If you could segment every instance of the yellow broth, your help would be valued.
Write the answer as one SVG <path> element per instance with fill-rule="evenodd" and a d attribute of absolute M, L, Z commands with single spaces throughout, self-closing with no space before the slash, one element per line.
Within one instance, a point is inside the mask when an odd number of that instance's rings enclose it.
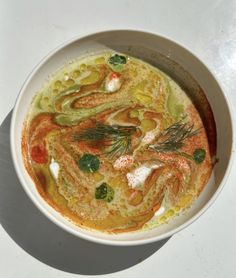
<path fill-rule="evenodd" d="M 158 69 L 138 59 L 117 53 L 107 52 L 98 55 L 93 55 L 75 60 L 57 71 L 32 101 L 22 134 L 22 152 L 27 170 L 33 179 L 41 196 L 66 218 L 83 227 L 110 233 L 126 232 L 141 229 L 149 229 L 163 223 L 190 206 L 205 186 L 212 172 L 212 164 L 206 132 L 198 112 L 187 95 L 174 80 Z"/>

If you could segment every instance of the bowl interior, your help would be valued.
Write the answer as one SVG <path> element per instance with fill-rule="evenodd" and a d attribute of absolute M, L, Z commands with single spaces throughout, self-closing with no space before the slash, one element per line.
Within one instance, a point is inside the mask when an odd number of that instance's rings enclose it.
<path fill-rule="evenodd" d="M 17 100 L 13 113 L 11 131 L 11 144 L 13 159 L 17 173 L 26 192 L 42 212 L 53 221 L 60 226 L 70 232 L 81 237 L 99 242 L 110 244 L 128 245 L 145 243 L 164 238 L 171 235 L 186 226 L 199 216 L 213 201 L 220 190 L 228 170 L 232 151 L 232 123 L 229 108 L 223 92 L 215 79 L 208 69 L 192 54 L 187 50 L 179 45 L 165 38 L 152 34 L 138 31 L 119 30 L 99 33 L 75 40 L 59 48 L 46 57 L 35 69 L 30 75 L 23 87 Z M 21 151 L 21 134 L 23 123 L 33 96 L 39 91 L 48 79 L 55 71 L 66 63 L 78 57 L 91 53 L 103 51 L 107 48 L 112 49 L 142 59 L 151 64 L 158 67 L 168 74 L 180 84 L 189 95 L 197 107 L 202 117 L 204 124 L 210 133 L 214 127 L 209 119 L 212 115 L 211 108 L 215 119 L 217 134 L 217 151 L 216 156 L 219 160 L 214 169 L 214 173 L 201 195 L 191 208 L 185 213 L 171 220 L 169 223 L 148 231 L 137 232 L 114 235 L 109 235 L 97 232 L 85 230 L 78 227 L 63 217 L 45 202 L 38 193 L 34 184 L 24 167 Z M 211 151 L 214 153 L 214 146 Z M 213 147 L 216 142 L 212 142 Z"/>

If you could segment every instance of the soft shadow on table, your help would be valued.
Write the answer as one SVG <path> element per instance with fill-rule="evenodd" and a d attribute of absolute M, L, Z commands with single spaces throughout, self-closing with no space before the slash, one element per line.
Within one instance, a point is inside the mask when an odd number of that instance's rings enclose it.
<path fill-rule="evenodd" d="M 25 193 L 16 175 L 10 152 L 10 145 L 9 138 L 11 114 L 10 112 L 0 127 L 0 220 L 3 227 L 13 240 L 27 252 L 42 262 L 52 267 L 68 272 L 87 275 L 98 275 L 116 272 L 130 267 L 144 260 L 153 254 L 166 243 L 168 239 L 151 244 L 141 246 L 127 247 L 119 247 L 107 246 L 89 242 L 85 240 L 78 238 L 62 230 L 46 218 L 34 205 Z"/>

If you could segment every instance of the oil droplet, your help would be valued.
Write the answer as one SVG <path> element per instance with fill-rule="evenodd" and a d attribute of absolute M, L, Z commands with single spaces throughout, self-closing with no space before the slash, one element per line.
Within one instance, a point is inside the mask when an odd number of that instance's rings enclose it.
<path fill-rule="evenodd" d="M 78 78 L 80 75 L 80 70 L 76 70 L 72 72 L 71 77 L 74 78 Z"/>
<path fill-rule="evenodd" d="M 94 62 L 96 63 L 94 64 L 104 64 L 105 62 L 105 58 L 103 57 L 99 57 L 97 58 L 96 58 Z"/>
<path fill-rule="evenodd" d="M 170 217 L 174 215 L 175 214 L 174 210 L 171 209 L 166 212 L 166 217 Z"/>
<path fill-rule="evenodd" d="M 167 217 L 164 215 L 165 216 L 161 216 L 159 219 L 159 222 L 162 223 L 166 222 L 167 221 Z"/>
<path fill-rule="evenodd" d="M 131 112 L 130 110 L 129 116 L 130 114 L 130 118 L 135 118 L 139 116 L 139 111 L 137 110 L 132 110 Z"/>
<path fill-rule="evenodd" d="M 59 89 L 63 88 L 62 87 L 62 82 L 60 80 L 56 80 L 58 81 L 55 81 L 54 86 L 54 88 Z"/>
<path fill-rule="evenodd" d="M 143 131 L 146 132 L 147 132 L 154 129 L 156 126 L 156 122 L 154 120 L 150 119 L 143 119 L 141 122 L 141 126 Z"/>
<path fill-rule="evenodd" d="M 85 71 L 87 67 L 86 64 L 81 64 L 80 66 L 80 70 L 83 71 Z"/>
<path fill-rule="evenodd" d="M 175 206 L 177 207 L 174 207 L 175 212 L 179 212 L 180 211 L 180 207 L 179 206 Z"/>
<path fill-rule="evenodd" d="M 66 85 L 71 86 L 75 83 L 73 79 L 68 79 L 65 83 Z"/>

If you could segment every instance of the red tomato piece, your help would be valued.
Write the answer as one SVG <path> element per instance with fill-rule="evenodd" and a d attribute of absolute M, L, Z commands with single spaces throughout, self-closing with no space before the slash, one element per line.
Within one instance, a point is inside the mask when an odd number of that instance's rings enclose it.
<path fill-rule="evenodd" d="M 47 151 L 44 146 L 39 145 L 35 145 L 37 146 L 32 147 L 31 152 L 31 157 L 33 161 L 39 164 L 43 164 L 47 163 Z"/>

